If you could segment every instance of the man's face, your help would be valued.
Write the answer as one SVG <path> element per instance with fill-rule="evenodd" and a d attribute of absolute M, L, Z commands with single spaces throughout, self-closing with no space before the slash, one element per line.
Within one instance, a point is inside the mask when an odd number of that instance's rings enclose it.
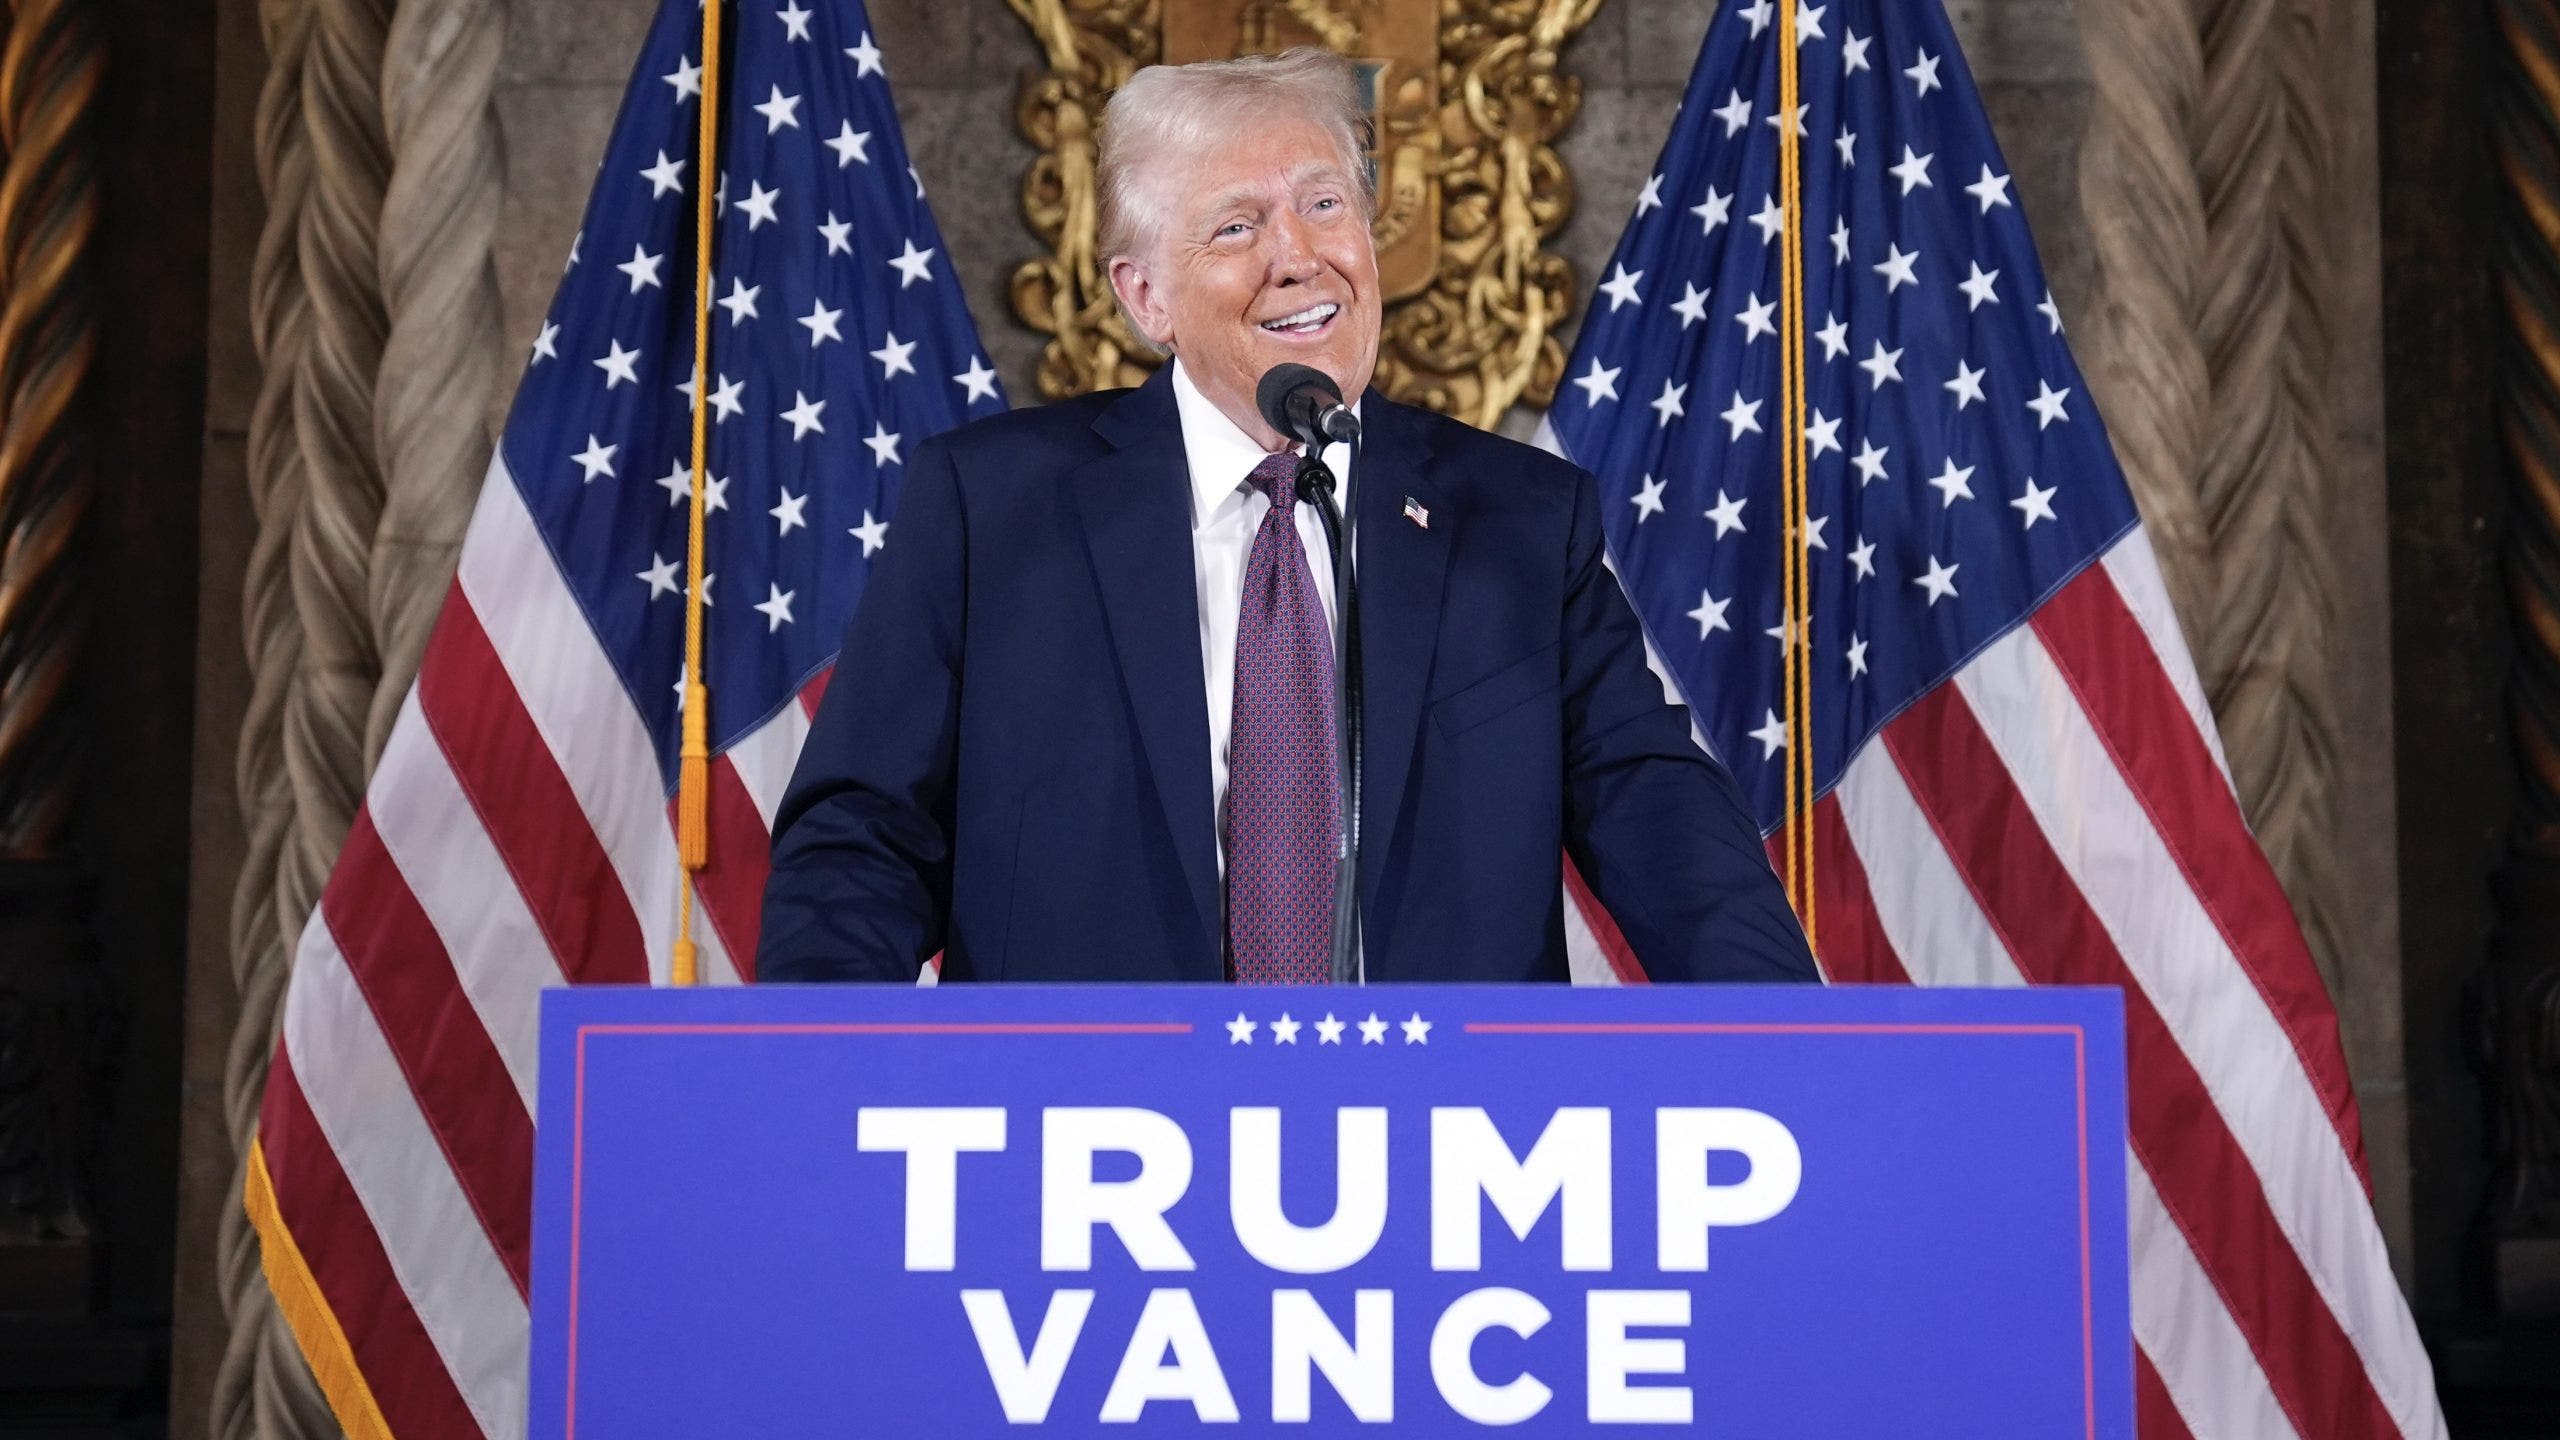
<path fill-rule="evenodd" d="M 1254 404 L 1257 382 L 1272 366 L 1290 362 L 1311 365 L 1335 379 L 1348 403 L 1359 398 L 1372 377 L 1381 326 L 1376 257 L 1355 179 L 1323 126 L 1289 117 L 1182 162 L 1180 178 L 1166 182 L 1173 198 L 1146 257 L 1115 259 L 1110 276 L 1126 307 L 1151 340 L 1176 351 L 1194 384 L 1255 440 L 1274 449 L 1283 439 L 1260 419 Z"/>

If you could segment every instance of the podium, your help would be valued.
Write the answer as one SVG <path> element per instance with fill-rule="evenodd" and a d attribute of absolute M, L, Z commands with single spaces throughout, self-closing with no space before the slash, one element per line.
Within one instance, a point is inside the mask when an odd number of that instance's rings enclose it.
<path fill-rule="evenodd" d="M 529 1428 L 532 1437 L 1195 1435 L 1616 1435 L 1693 1429 L 1715 1437 L 2131 1438 L 2121 1002 L 2115 992 L 1777 988 L 1362 987 L 991 987 L 549 991 L 543 1003 Z"/>

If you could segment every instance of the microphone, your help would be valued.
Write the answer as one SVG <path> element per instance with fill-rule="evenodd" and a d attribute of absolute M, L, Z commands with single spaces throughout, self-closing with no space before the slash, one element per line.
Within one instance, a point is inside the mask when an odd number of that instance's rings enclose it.
<path fill-rule="evenodd" d="M 1277 431 L 1315 448 L 1334 441 L 1357 442 L 1360 429 L 1358 419 L 1342 400 L 1340 390 L 1331 377 L 1310 366 L 1292 363 L 1275 366 L 1263 376 L 1257 387 L 1257 407 L 1262 417 Z"/>

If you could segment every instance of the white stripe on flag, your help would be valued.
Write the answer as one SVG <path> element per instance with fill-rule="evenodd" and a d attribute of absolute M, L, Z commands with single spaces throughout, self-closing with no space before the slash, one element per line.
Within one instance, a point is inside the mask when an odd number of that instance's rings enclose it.
<path fill-rule="evenodd" d="M 283 1042 L 316 1122 L 379 1238 L 395 1278 L 488 1440 L 517 1440 L 524 1434 L 528 1310 L 452 1172 L 322 915 L 315 915 L 301 942 L 283 1024 Z"/>
<path fill-rule="evenodd" d="M 725 752 L 769 833 L 773 827 L 775 815 L 811 725 L 808 713 L 794 694 L 773 717 L 737 741 Z"/>
<path fill-rule="evenodd" d="M 1574 985 L 1615 986 L 1622 983 L 1570 887 L 1565 886 L 1562 893 L 1564 939 L 1570 979 Z"/>
<path fill-rule="evenodd" d="M 2296 1428 L 2276 1397 L 2249 1344 L 2168 1211 L 2146 1170 L 2138 1163 L 2127 1164 L 2128 1232 L 2134 1334 L 2195 1440 L 2250 1440 L 2296 1435 Z"/>
<path fill-rule="evenodd" d="M 367 795 L 367 810 L 389 857 L 441 941 L 471 1007 L 502 1059 L 529 1114 L 535 1110 L 539 995 L 546 984 L 561 983 L 561 974 L 552 949 L 425 721 L 414 685 L 399 713 Z"/>
<path fill-rule="evenodd" d="M 2228 783 L 2231 771 L 2154 552 L 2144 531 L 2138 527 L 2108 550 L 2102 563 L 2120 596 L 2149 640 L 2154 653 Z"/>
<path fill-rule="evenodd" d="M 2285 1031 L 2240 966 L 2033 630 L 2020 627 L 1980 653 L 1955 679 L 2027 807 L 2206 1087 L 2231 1134 L 2257 1174 L 2271 1211 L 2406 1434 L 2426 1433 L 2436 1413 L 2425 1364 L 2410 1361 L 2422 1351 L 2358 1177 Z"/>

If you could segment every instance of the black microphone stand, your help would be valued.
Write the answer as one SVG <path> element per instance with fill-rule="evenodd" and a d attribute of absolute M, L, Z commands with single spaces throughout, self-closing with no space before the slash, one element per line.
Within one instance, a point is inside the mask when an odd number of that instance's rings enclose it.
<path fill-rule="evenodd" d="M 1334 984 L 1360 984 L 1358 891 L 1362 770 L 1362 674 L 1357 583 L 1353 557 L 1356 509 L 1348 515 L 1336 503 L 1337 478 L 1320 458 L 1321 443 L 1310 443 L 1294 474 L 1297 495 L 1316 506 L 1332 551 L 1339 637 L 1335 683 L 1338 776 L 1344 839 L 1338 865 L 1331 961 Z M 1355 472 L 1359 467 L 1360 441 L 1356 430 L 1348 440 Z"/>

